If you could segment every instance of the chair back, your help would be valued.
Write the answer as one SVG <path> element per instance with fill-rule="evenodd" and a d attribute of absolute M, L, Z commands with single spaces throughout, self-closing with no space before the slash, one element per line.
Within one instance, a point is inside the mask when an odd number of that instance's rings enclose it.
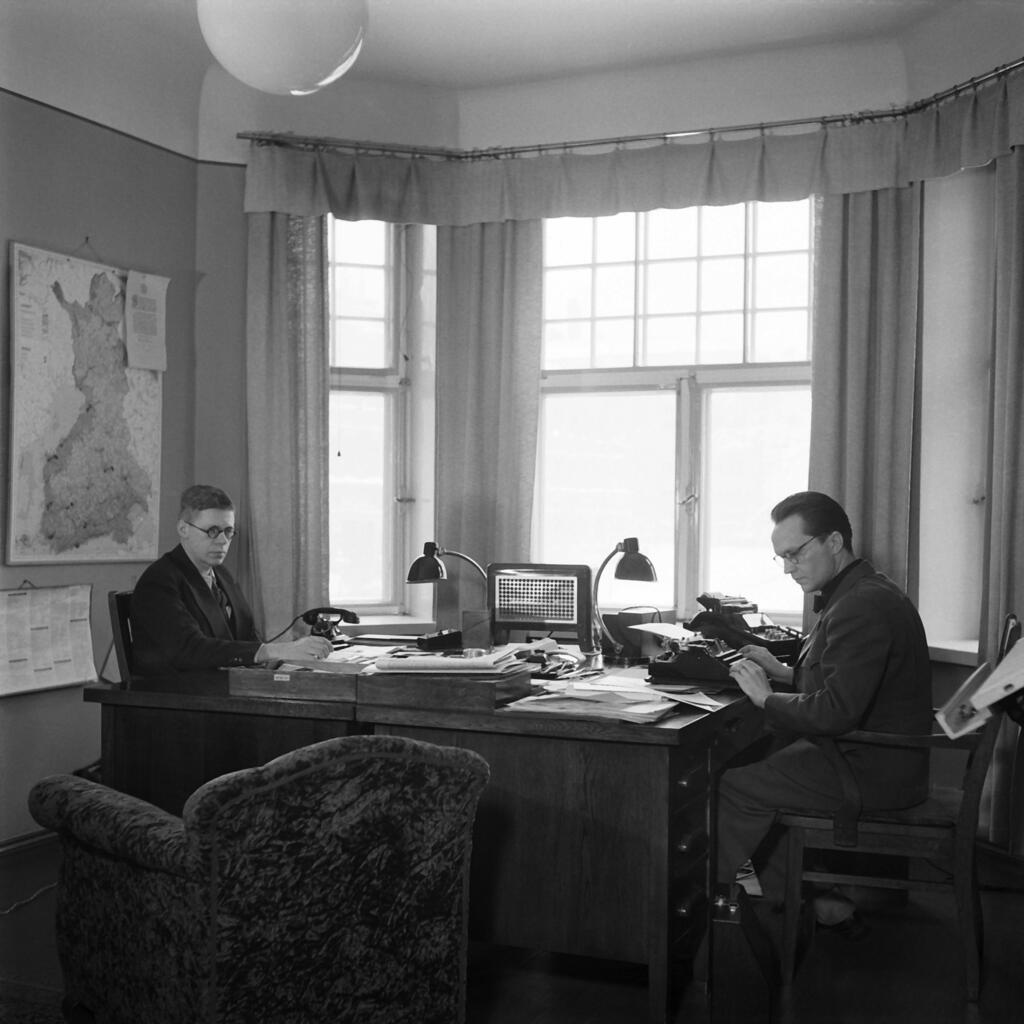
<path fill-rule="evenodd" d="M 122 686 L 127 689 L 131 687 L 133 659 L 133 641 L 130 614 L 132 591 L 109 591 L 108 596 L 108 607 L 111 623 L 113 643 Z"/>
<path fill-rule="evenodd" d="M 203 785 L 187 801 L 181 818 L 201 866 L 196 879 L 209 893 L 207 948 L 218 950 L 215 1001 L 235 1020 L 335 1019 L 378 1024 L 452 1024 L 465 1018 L 469 860 L 476 804 L 489 775 L 487 763 L 475 752 L 389 736 L 360 736 L 328 740 L 284 755 L 263 766 L 224 775 Z"/>

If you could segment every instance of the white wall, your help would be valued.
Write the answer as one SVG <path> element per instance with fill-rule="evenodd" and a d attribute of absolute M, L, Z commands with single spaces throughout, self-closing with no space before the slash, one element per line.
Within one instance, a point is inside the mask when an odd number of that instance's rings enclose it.
<path fill-rule="evenodd" d="M 743 125 L 883 108 L 906 101 L 906 84 L 902 51 L 894 42 L 770 51 L 754 55 L 710 59 L 637 71 L 620 71 L 462 93 L 460 97 L 460 146 L 472 148 L 582 140 Z"/>
<path fill-rule="evenodd" d="M 922 363 L 923 385 L 921 447 L 921 569 L 919 609 L 931 642 L 974 640 L 978 637 L 984 540 L 988 393 L 990 369 L 990 310 L 976 298 L 992 293 L 991 254 L 993 250 L 992 195 L 993 173 L 986 168 L 926 183 L 923 231 L 925 242 L 922 288 Z"/>
<path fill-rule="evenodd" d="M 0 87 L 183 154 L 214 162 L 244 163 L 246 147 L 234 137 L 241 131 L 291 131 L 299 134 L 411 144 L 480 148 L 664 132 L 882 109 L 920 99 L 1018 58 L 1024 53 L 1024 3 L 1017 0 L 961 0 L 904 37 L 837 46 L 768 51 L 752 56 L 696 61 L 632 72 L 622 71 L 463 92 L 371 80 L 354 72 L 319 94 L 302 98 L 269 97 L 234 81 L 200 51 L 191 65 L 182 60 L 174 38 L 148 39 L 127 49 L 101 10 L 85 31 L 70 32 L 54 3 L 0 2 Z M 177 32 L 183 41 L 199 32 L 193 18 L 182 18 Z"/>

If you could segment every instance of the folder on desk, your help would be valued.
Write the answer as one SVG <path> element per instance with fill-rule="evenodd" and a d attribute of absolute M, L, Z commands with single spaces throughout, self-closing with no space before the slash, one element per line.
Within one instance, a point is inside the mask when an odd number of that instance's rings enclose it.
<path fill-rule="evenodd" d="M 448 652 L 427 653 L 418 651 L 406 653 L 396 651 L 376 659 L 375 667 L 378 672 L 421 673 L 432 673 L 444 675 L 463 674 L 500 674 L 522 667 L 515 648 L 502 648 L 491 653 L 468 657 L 458 653 Z"/>

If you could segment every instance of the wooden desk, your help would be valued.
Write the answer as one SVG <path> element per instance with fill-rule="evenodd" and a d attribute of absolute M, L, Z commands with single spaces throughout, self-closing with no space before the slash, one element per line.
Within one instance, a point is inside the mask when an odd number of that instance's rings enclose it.
<path fill-rule="evenodd" d="M 529 716 L 508 711 L 469 712 L 190 694 L 148 693 L 91 687 L 85 697 L 103 704 L 103 768 L 109 783 L 177 812 L 192 787 L 222 771 L 259 763 L 287 749 L 357 729 L 399 735 L 478 751 L 489 763 L 492 777 L 479 806 L 474 837 L 470 908 L 472 936 L 485 942 L 646 964 L 649 972 L 650 1020 L 664 1022 L 669 1008 L 672 960 L 692 953 L 706 926 L 708 783 L 713 773 L 760 735 L 761 715 L 743 698 L 712 714 L 693 713 L 645 727 L 612 721 Z"/>
<path fill-rule="evenodd" d="M 176 691 L 144 688 L 128 690 L 102 685 L 85 687 L 83 699 L 101 704 L 101 764 L 105 784 L 145 800 L 179 816 L 187 798 L 203 783 L 228 772 L 257 765 L 305 745 L 357 732 L 354 704 L 333 701 L 311 702 L 229 696 L 226 673 L 203 673 L 175 683 Z"/>

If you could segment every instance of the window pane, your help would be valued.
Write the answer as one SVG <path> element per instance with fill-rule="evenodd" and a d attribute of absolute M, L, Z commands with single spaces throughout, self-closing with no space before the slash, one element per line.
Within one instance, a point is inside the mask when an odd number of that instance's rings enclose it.
<path fill-rule="evenodd" d="M 596 218 L 594 222 L 595 226 L 595 258 L 598 263 L 603 263 L 629 261 L 633 262 L 636 258 L 636 223 L 637 215 L 633 213 L 621 213 L 613 216 Z"/>
<path fill-rule="evenodd" d="M 384 265 L 386 260 L 387 224 L 377 221 L 345 221 L 332 219 L 332 258 L 334 262 L 355 264 Z"/>
<path fill-rule="evenodd" d="M 646 312 L 655 314 L 695 312 L 697 308 L 697 264 L 694 260 L 651 263 L 646 267 Z"/>
<path fill-rule="evenodd" d="M 646 215 L 647 258 L 652 260 L 668 258 L 695 257 L 698 253 L 697 239 L 698 209 L 694 207 L 681 210 L 657 210 Z"/>
<path fill-rule="evenodd" d="M 390 346 L 387 336 L 385 322 L 380 320 L 361 320 L 338 318 L 333 321 L 330 365 L 364 369 L 384 369 L 390 366 Z"/>
<path fill-rule="evenodd" d="M 809 357 L 808 315 L 806 310 L 756 313 L 753 318 L 751 360 L 763 362 L 774 361 L 807 361 Z"/>
<path fill-rule="evenodd" d="M 773 308 L 799 306 L 807 307 L 809 299 L 809 258 L 806 253 L 789 255 L 757 256 L 754 261 L 755 298 L 753 303 L 759 308 Z"/>
<path fill-rule="evenodd" d="M 606 316 L 631 315 L 635 308 L 635 273 L 633 265 L 625 266 L 600 266 L 595 269 L 594 294 L 594 311 L 597 316 Z"/>
<path fill-rule="evenodd" d="M 705 315 L 699 318 L 699 363 L 704 364 L 731 363 L 739 363 L 743 361 L 743 315 L 738 313 Z"/>
<path fill-rule="evenodd" d="M 730 310 L 741 310 L 744 306 L 744 259 L 721 259 L 709 260 L 702 263 L 700 276 L 701 286 L 700 301 L 702 310 L 707 311 Z"/>
<path fill-rule="evenodd" d="M 547 322 L 544 327 L 543 350 L 543 365 L 548 369 L 572 369 L 587 368 L 591 366 L 591 321 L 577 321 Z"/>
<path fill-rule="evenodd" d="M 538 482 L 538 513 L 534 552 L 539 561 L 589 564 L 595 571 L 607 554 L 625 537 L 638 536 L 641 550 L 651 558 L 659 575 L 657 584 L 613 580 L 613 566 L 602 575 L 600 599 L 603 608 L 640 604 L 671 606 L 674 600 L 675 524 L 675 454 L 675 392 L 608 392 L 585 394 L 548 394 L 543 397 Z"/>
<path fill-rule="evenodd" d="M 784 496 L 807 488 L 810 424 L 810 390 L 806 387 L 767 387 L 717 390 L 709 394 L 706 407 L 706 451 L 701 519 L 703 526 L 701 589 L 748 597 L 763 611 L 799 612 L 803 605 L 803 591 L 772 561 L 770 511 Z"/>
<path fill-rule="evenodd" d="M 592 260 L 593 232 L 593 220 L 589 218 L 561 218 L 545 220 L 544 225 L 544 261 L 546 266 L 556 266 L 576 264 L 589 264 Z"/>
<path fill-rule="evenodd" d="M 810 204 L 808 199 L 795 202 L 783 203 L 755 203 L 756 231 L 756 250 L 760 252 L 794 250 L 807 250 L 810 246 Z"/>
<path fill-rule="evenodd" d="M 746 239 L 746 210 L 744 204 L 722 207 L 700 207 L 701 237 L 701 250 L 703 256 L 741 254 L 745 251 Z"/>
<path fill-rule="evenodd" d="M 692 364 L 696 363 L 696 318 L 691 316 L 679 317 L 651 317 L 646 320 L 646 344 L 639 363 L 647 366 Z"/>
<path fill-rule="evenodd" d="M 597 321 L 594 326 L 594 338 L 595 344 L 594 367 L 625 367 L 634 365 L 634 320 L 630 319 L 605 320 Z"/>
<path fill-rule="evenodd" d="M 555 319 L 586 317 L 592 316 L 591 269 L 563 269 L 547 271 L 544 276 L 544 318 Z"/>
<path fill-rule="evenodd" d="M 383 267 L 371 268 L 366 267 L 336 266 L 334 270 L 334 291 L 337 308 L 344 309 L 348 315 L 384 318 L 386 309 L 385 275 Z"/>
<path fill-rule="evenodd" d="M 389 394 L 332 390 L 329 397 L 330 594 L 342 594 L 353 604 L 379 602 L 388 597 L 387 583 L 392 569 L 391 538 L 394 532 L 394 495 L 391 471 L 392 464 L 394 402 Z"/>

